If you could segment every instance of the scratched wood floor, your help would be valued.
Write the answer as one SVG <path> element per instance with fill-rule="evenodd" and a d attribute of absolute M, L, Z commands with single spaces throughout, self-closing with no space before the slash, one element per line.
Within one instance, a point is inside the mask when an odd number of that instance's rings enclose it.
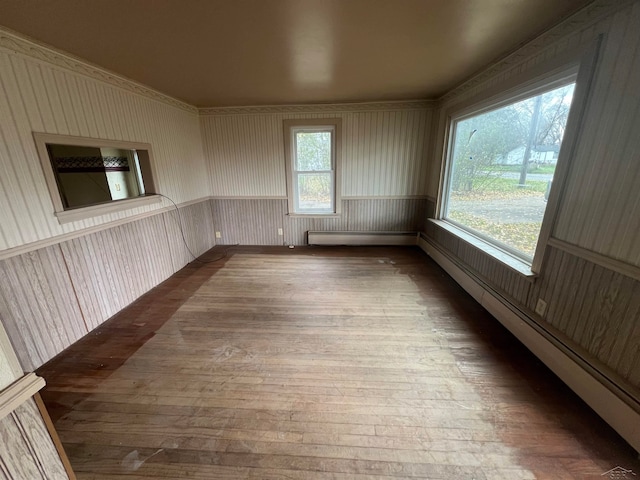
<path fill-rule="evenodd" d="M 264 248 L 236 247 L 216 263 L 189 265 L 39 370 L 49 383 L 42 395 L 79 479 L 381 479 L 414 478 L 441 479 L 604 479 L 603 473 L 618 466 L 640 473 L 640 466 L 632 449 L 419 250 L 408 248 Z M 202 258 L 212 260 L 222 256 L 218 246 Z"/>

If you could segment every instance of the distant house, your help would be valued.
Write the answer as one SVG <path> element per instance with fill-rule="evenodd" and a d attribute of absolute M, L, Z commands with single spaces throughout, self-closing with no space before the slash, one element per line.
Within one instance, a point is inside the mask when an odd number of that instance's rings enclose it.
<path fill-rule="evenodd" d="M 539 145 L 533 147 L 531 152 L 530 163 L 554 165 L 557 163 L 559 149 L 559 145 Z M 521 146 L 512 150 L 505 155 L 498 156 L 495 161 L 496 164 L 501 165 L 521 165 L 523 162 L 525 151 L 525 147 Z"/>

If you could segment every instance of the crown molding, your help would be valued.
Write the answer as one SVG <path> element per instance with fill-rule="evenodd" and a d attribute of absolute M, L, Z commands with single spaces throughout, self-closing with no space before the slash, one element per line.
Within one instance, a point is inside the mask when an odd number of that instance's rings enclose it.
<path fill-rule="evenodd" d="M 523 63 L 528 60 L 534 55 L 538 54 L 562 38 L 587 28 L 622 9 L 634 4 L 639 0 L 594 0 L 594 1 L 531 40 L 525 43 L 512 52 L 461 83 L 436 100 L 439 105 L 446 103 L 485 82 L 498 74 Z"/>
<path fill-rule="evenodd" d="M 203 116 L 234 115 L 270 114 L 333 113 L 378 111 L 401 110 L 416 110 L 433 108 L 436 102 L 429 100 L 410 100 L 408 101 L 395 101 L 348 103 L 322 104 L 286 105 L 252 106 L 236 107 L 222 107 L 200 108 L 199 113 Z"/>
<path fill-rule="evenodd" d="M 64 69 L 111 85 L 142 96 L 176 107 L 194 114 L 198 113 L 197 108 L 130 79 L 117 74 L 50 46 L 45 45 L 27 37 L 0 26 L 0 49 L 7 51 L 12 54 L 20 55 Z"/>

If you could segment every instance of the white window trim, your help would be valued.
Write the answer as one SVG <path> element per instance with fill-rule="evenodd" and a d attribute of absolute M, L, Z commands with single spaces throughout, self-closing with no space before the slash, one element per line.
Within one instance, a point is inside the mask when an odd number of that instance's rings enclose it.
<path fill-rule="evenodd" d="M 337 217 L 341 215 L 341 153 L 342 131 L 342 121 L 339 117 L 329 119 L 298 119 L 284 120 L 284 138 L 288 209 L 288 215 L 292 216 L 307 217 Z M 295 143 L 293 139 L 295 131 L 304 131 L 325 130 L 331 126 L 333 131 L 332 140 L 333 157 L 332 194 L 333 211 L 312 211 L 296 212 L 297 194 L 297 185 L 296 178 L 298 173 L 304 173 L 304 170 L 294 173 Z M 326 173 L 326 171 L 315 171 L 310 173 Z"/>
<path fill-rule="evenodd" d="M 450 225 L 449 231 L 468 243 L 472 243 L 494 259 L 510 267 L 527 277 L 535 276 L 541 272 L 546 251 L 558 213 L 563 189 L 580 134 L 580 127 L 585 110 L 594 75 L 599 48 L 603 37 L 599 36 L 593 43 L 564 53 L 555 59 L 484 93 L 460 104 L 449 107 L 445 114 L 446 121 L 442 157 L 438 203 L 436 208 L 437 220 L 440 225 Z M 572 76 L 576 84 L 572 105 L 565 129 L 565 133 L 554 176 L 554 180 L 547 203 L 534 255 L 531 261 L 509 247 L 497 241 L 445 218 L 451 169 L 450 155 L 454 140 L 453 130 L 457 121 L 487 111 L 493 110 L 518 101 L 567 82 Z M 505 260 L 505 254 L 510 256 L 510 260 Z M 469 241 L 469 236 L 473 237 L 473 241 Z"/>
<path fill-rule="evenodd" d="M 41 165 L 54 209 L 54 214 L 60 224 L 64 224 L 139 207 L 160 202 L 161 196 L 151 193 L 136 197 L 70 209 L 65 209 L 58 187 L 47 149 L 46 144 L 53 144 L 102 148 L 116 148 L 128 150 L 145 151 L 148 157 L 146 165 L 136 164 L 137 172 L 144 182 L 141 186 L 144 192 L 155 192 L 154 182 L 155 174 L 151 145 L 144 143 L 109 140 L 34 132 L 33 134 Z"/>

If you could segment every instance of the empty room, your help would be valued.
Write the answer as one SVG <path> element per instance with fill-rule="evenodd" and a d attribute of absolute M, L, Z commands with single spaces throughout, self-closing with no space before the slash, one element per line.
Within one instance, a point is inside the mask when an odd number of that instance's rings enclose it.
<path fill-rule="evenodd" d="M 0 0 L 0 480 L 76 479 L 453 479 L 498 480 L 640 478 L 640 0 Z"/>

